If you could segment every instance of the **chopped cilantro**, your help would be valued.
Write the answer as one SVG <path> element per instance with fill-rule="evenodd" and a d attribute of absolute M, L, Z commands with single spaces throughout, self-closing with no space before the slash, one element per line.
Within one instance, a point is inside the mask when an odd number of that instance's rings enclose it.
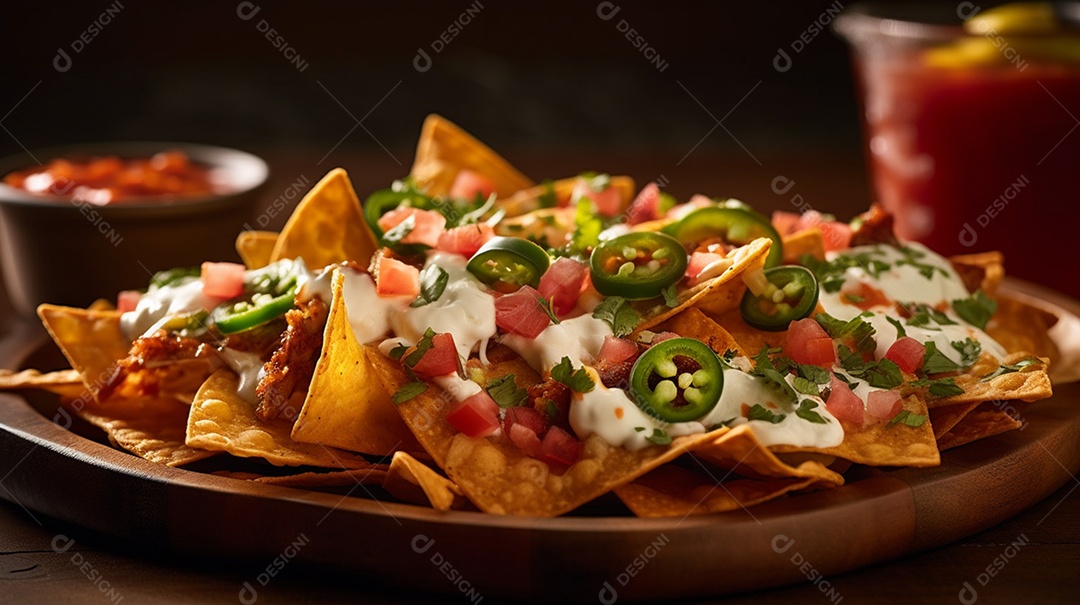
<path fill-rule="evenodd" d="M 806 395 L 819 396 L 820 392 L 818 385 L 812 381 L 797 375 L 792 382 L 792 387 L 798 392 Z"/>
<path fill-rule="evenodd" d="M 395 404 L 400 404 L 410 400 L 426 391 L 428 387 L 424 382 L 418 381 L 412 381 L 404 385 L 395 392 L 392 396 L 392 402 Z"/>
<path fill-rule="evenodd" d="M 807 254 L 801 255 L 798 262 L 812 271 L 823 290 L 830 293 L 839 292 L 847 278 L 845 274 L 848 268 L 860 269 L 875 279 L 879 278 L 882 272 L 889 270 L 891 267 L 888 263 L 872 257 L 881 255 L 881 251 L 867 251 L 854 254 L 841 254 L 831 260 L 821 260 Z"/>
<path fill-rule="evenodd" d="M 414 367 L 417 364 L 427 351 L 431 349 L 433 345 L 433 337 L 437 334 L 429 327 L 425 332 L 422 338 L 415 346 L 415 350 L 404 358 L 404 364 L 410 368 Z"/>
<path fill-rule="evenodd" d="M 954 311 L 966 322 L 980 329 L 985 329 L 989 320 L 997 310 L 997 302 L 992 299 L 981 290 L 977 290 L 971 297 L 952 301 Z"/>
<path fill-rule="evenodd" d="M 737 350 L 731 349 L 727 349 L 723 355 L 722 354 L 722 359 L 726 362 L 731 362 L 738 354 Z"/>
<path fill-rule="evenodd" d="M 585 255 L 593 248 L 599 244 L 599 236 L 603 229 L 603 223 L 599 215 L 595 210 L 594 205 L 588 198 L 584 197 L 577 202 L 574 222 L 575 228 L 571 235 L 571 241 L 568 246 L 569 255 Z"/>
<path fill-rule="evenodd" d="M 923 361 L 922 370 L 925 374 L 933 374 L 956 371 L 961 367 L 947 357 L 937 349 L 936 342 L 931 341 L 926 343 Z"/>
<path fill-rule="evenodd" d="M 664 298 L 666 307 L 675 308 L 679 306 L 680 302 L 676 290 L 677 282 L 667 287 L 662 290 L 662 294 Z"/>
<path fill-rule="evenodd" d="M 198 278 L 201 274 L 201 267 L 180 267 L 158 272 L 153 275 L 149 284 L 151 288 L 160 288 L 178 285 L 187 278 Z"/>
<path fill-rule="evenodd" d="M 583 368 L 573 370 L 573 365 L 569 357 L 564 356 L 559 363 L 551 371 L 551 377 L 552 379 L 565 385 L 574 391 L 581 393 L 586 393 L 592 391 L 595 387 L 595 383 L 587 371 Z"/>
<path fill-rule="evenodd" d="M 914 414 L 907 410 L 903 410 L 890 420 L 887 426 L 892 426 L 896 424 L 902 424 L 913 428 L 917 428 L 923 425 L 927 420 L 927 416 L 923 415 Z"/>
<path fill-rule="evenodd" d="M 756 404 L 749 409 L 747 417 L 748 420 L 759 420 L 774 424 L 777 424 L 781 422 L 786 418 L 786 414 L 778 414 L 771 411 L 759 404 Z"/>
<path fill-rule="evenodd" d="M 444 291 L 449 279 L 448 273 L 440 266 L 434 264 L 426 266 L 419 274 L 420 283 L 420 293 L 410 306 L 414 308 L 421 307 L 436 301 L 440 298 Z"/>
<path fill-rule="evenodd" d="M 960 366 L 965 368 L 974 365 L 978 360 L 981 354 L 981 343 L 978 341 L 969 337 L 963 341 L 952 341 L 951 346 L 961 354 L 961 359 Z"/>
<path fill-rule="evenodd" d="M 940 311 L 924 303 L 909 303 L 902 305 L 908 312 L 911 316 L 907 321 L 908 326 L 913 327 L 920 327 L 925 329 L 936 330 L 941 329 L 930 326 L 930 322 L 935 323 L 939 326 L 950 325 L 957 325 L 949 317 Z"/>
<path fill-rule="evenodd" d="M 838 372 L 834 374 L 840 381 L 845 383 L 853 391 L 860 386 L 861 383 L 852 380 L 844 374 Z"/>
<path fill-rule="evenodd" d="M 818 403 L 809 399 L 805 399 L 801 401 L 795 413 L 799 417 L 810 422 L 820 424 L 824 424 L 830 420 L 820 415 L 818 412 L 814 411 L 814 408 L 818 407 Z"/>
<path fill-rule="evenodd" d="M 814 318 L 828 334 L 833 339 L 851 338 L 857 351 L 864 353 L 875 350 L 877 345 L 873 337 L 875 333 L 873 326 L 863 320 L 861 316 L 857 316 L 846 322 L 835 318 L 826 313 L 817 313 Z"/>
<path fill-rule="evenodd" d="M 540 208 L 551 208 L 557 206 L 558 202 L 553 181 L 550 179 L 545 179 L 541 184 L 543 191 L 537 198 Z"/>
<path fill-rule="evenodd" d="M 798 397 L 795 391 L 780 372 L 773 364 L 768 355 L 769 350 L 764 346 L 755 359 L 755 367 L 750 373 L 754 376 L 764 379 L 766 385 L 774 391 L 784 400 L 792 404 L 797 402 Z"/>
<path fill-rule="evenodd" d="M 657 445 L 669 445 L 672 441 L 672 437 L 660 428 L 654 428 L 652 434 L 645 438 L 650 442 Z"/>
<path fill-rule="evenodd" d="M 403 344 L 399 344 L 390 350 L 389 355 L 392 359 L 396 360 L 400 360 L 407 351 L 409 347 Z"/>
<path fill-rule="evenodd" d="M 903 246 L 898 249 L 906 257 L 896 262 L 897 266 L 906 265 L 917 269 L 922 276 L 927 279 L 932 279 L 935 271 L 939 272 L 944 276 L 948 277 L 948 272 L 942 267 L 925 263 L 920 260 L 925 257 L 925 253 L 909 246 Z"/>
<path fill-rule="evenodd" d="M 954 396 L 963 394 L 964 390 L 956 384 L 954 378 L 949 377 L 934 380 L 928 379 L 921 379 L 912 381 L 908 383 L 910 386 L 922 388 L 928 387 L 928 392 L 931 397 L 936 398 Z"/>
<path fill-rule="evenodd" d="M 860 374 L 865 369 L 866 364 L 861 355 L 852 351 L 850 348 L 842 344 L 837 347 L 838 358 L 841 365 L 844 369 L 850 372 L 854 375 Z"/>
<path fill-rule="evenodd" d="M 885 316 L 886 320 L 896 329 L 897 333 L 897 339 L 901 338 L 906 337 L 906 331 L 903 325 L 900 321 L 888 316 Z"/>
<path fill-rule="evenodd" d="M 867 381 L 869 385 L 876 388 L 891 389 L 896 387 L 903 383 L 903 376 L 897 364 L 888 359 L 883 359 L 879 361 L 868 363 L 866 369 L 860 376 Z"/>
<path fill-rule="evenodd" d="M 1022 371 L 1025 367 L 1037 364 L 1042 364 L 1040 359 L 1033 357 L 1020 360 L 1013 364 L 1003 364 L 995 371 L 982 377 L 980 382 L 986 382 L 1004 374 L 1013 373 Z"/>
<path fill-rule="evenodd" d="M 555 402 L 549 399 L 545 399 L 545 412 L 549 419 L 550 420 L 554 420 L 558 416 L 559 412 L 559 408 Z"/>
<path fill-rule="evenodd" d="M 501 408 L 508 408 L 524 404 L 528 400 L 528 395 L 526 391 L 517 387 L 514 374 L 511 373 L 497 378 L 489 382 L 486 388 L 487 392 Z"/>
<path fill-rule="evenodd" d="M 830 383 L 830 376 L 828 371 L 818 366 L 802 364 L 798 364 L 797 371 L 799 376 L 819 385 Z"/>
<path fill-rule="evenodd" d="M 616 296 L 605 298 L 593 311 L 593 317 L 602 320 L 610 325 L 616 337 L 622 337 L 630 334 L 641 320 L 640 314 L 623 298 Z"/>
<path fill-rule="evenodd" d="M 552 304 L 550 300 L 541 298 L 537 300 L 541 308 L 548 316 L 552 323 L 557 325 L 561 323 L 552 308 Z"/>

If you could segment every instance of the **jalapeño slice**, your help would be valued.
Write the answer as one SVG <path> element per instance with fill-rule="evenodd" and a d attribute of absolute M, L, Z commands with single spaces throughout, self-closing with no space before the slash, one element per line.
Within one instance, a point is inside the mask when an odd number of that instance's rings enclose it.
<path fill-rule="evenodd" d="M 481 281 L 499 292 L 508 293 L 516 291 L 523 285 L 529 285 L 536 289 L 539 285 L 539 281 L 550 265 L 550 258 L 545 250 L 533 242 L 521 238 L 511 237 L 495 237 L 484 244 L 468 262 L 466 269 Z"/>
<path fill-rule="evenodd" d="M 653 232 L 632 232 L 601 243 L 593 251 L 590 258 L 591 284 L 602 294 L 636 300 L 658 297 L 664 288 L 679 281 L 685 273 L 688 261 L 685 250 L 678 240 L 665 234 Z"/>
<path fill-rule="evenodd" d="M 214 309 L 212 316 L 216 329 L 223 334 L 230 334 L 247 330 L 258 326 L 277 318 L 293 308 L 296 289 L 295 285 L 284 293 L 278 296 L 266 293 L 255 293 L 239 301 L 225 303 Z"/>
<path fill-rule="evenodd" d="M 391 188 L 376 191 L 369 196 L 363 206 L 364 218 L 377 238 L 382 238 L 383 232 L 378 223 L 379 219 L 385 214 L 402 206 L 414 207 L 421 209 L 430 209 L 433 204 L 432 199 L 414 187 L 410 181 L 394 181 Z"/>
<path fill-rule="evenodd" d="M 652 346 L 638 358 L 631 370 L 630 389 L 636 403 L 646 413 L 660 420 L 668 422 L 685 422 L 700 419 L 709 413 L 719 401 L 723 388 L 723 364 L 717 355 L 710 347 L 695 339 L 678 337 L 666 340 Z"/>
<path fill-rule="evenodd" d="M 663 228 L 663 232 L 674 237 L 689 249 L 696 248 L 698 244 L 712 238 L 720 238 L 730 244 L 745 245 L 760 237 L 767 237 L 773 241 L 766 259 L 765 267 L 772 267 L 780 264 L 783 254 L 782 238 L 766 217 L 753 210 L 746 204 L 737 200 L 729 200 L 721 204 L 700 208 L 691 212 L 682 219 Z"/>
<path fill-rule="evenodd" d="M 812 272 L 802 266 L 781 266 L 764 270 L 764 276 L 768 283 L 760 297 L 748 290 L 744 295 L 740 305 L 741 315 L 747 324 L 758 329 L 768 331 L 780 331 L 786 329 L 791 321 L 810 316 L 816 306 L 819 297 L 818 284 Z"/>

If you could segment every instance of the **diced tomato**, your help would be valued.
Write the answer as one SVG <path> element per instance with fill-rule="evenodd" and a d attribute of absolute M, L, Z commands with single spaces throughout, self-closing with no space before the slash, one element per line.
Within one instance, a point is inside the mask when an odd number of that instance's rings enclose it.
<path fill-rule="evenodd" d="M 610 185 L 601 191 L 594 191 L 586 180 L 582 179 L 575 186 L 571 195 L 571 201 L 575 202 L 583 197 L 589 198 L 595 205 L 598 213 L 606 217 L 611 217 L 619 214 L 622 210 L 622 202 L 621 195 L 618 189 Z"/>
<path fill-rule="evenodd" d="M 579 460 L 582 449 L 582 443 L 562 429 L 553 425 L 547 432 L 542 442 L 541 459 L 551 464 L 569 467 Z"/>
<path fill-rule="evenodd" d="M 122 313 L 133 311 L 137 308 L 138 303 L 142 296 L 142 292 L 135 290 L 125 290 L 118 293 L 117 302 L 117 310 Z"/>
<path fill-rule="evenodd" d="M 629 225 L 635 225 L 644 222 L 654 220 L 660 218 L 660 191 L 658 185 L 654 182 L 650 182 L 639 192 L 631 204 L 627 212 Z"/>
<path fill-rule="evenodd" d="M 551 301 L 553 309 L 558 315 L 564 315 L 570 312 L 576 304 L 582 289 L 582 285 L 588 273 L 588 269 L 585 264 L 566 257 L 560 257 L 551 265 L 542 277 L 539 283 L 539 293 L 545 299 Z"/>
<path fill-rule="evenodd" d="M 832 366 L 836 360 L 836 355 L 833 341 L 819 324 L 813 318 L 805 318 L 800 320 L 793 321 L 789 324 L 784 351 L 789 357 L 798 363 L 826 367 Z"/>
<path fill-rule="evenodd" d="M 510 440 L 527 454 L 532 457 L 539 457 L 541 453 L 541 438 L 545 433 L 547 426 L 543 414 L 531 407 L 518 406 L 507 409 L 503 422 L 503 427 Z"/>
<path fill-rule="evenodd" d="M 484 222 L 456 227 L 443 232 L 439 235 L 436 249 L 443 251 L 462 255 L 468 258 L 475 254 L 483 245 L 495 235 L 492 227 Z"/>
<path fill-rule="evenodd" d="M 922 366 L 925 353 L 925 346 L 914 338 L 905 336 L 900 338 L 890 346 L 884 357 L 894 362 L 904 372 L 909 373 L 914 373 Z"/>
<path fill-rule="evenodd" d="M 822 232 L 825 250 L 828 251 L 845 249 L 849 247 L 852 233 L 850 226 L 846 223 L 833 220 L 824 220 L 822 214 L 813 210 L 808 210 L 801 215 L 792 232 L 810 228 L 815 226 Z"/>
<path fill-rule="evenodd" d="M 430 378 L 458 372 L 460 361 L 452 334 L 448 333 L 440 333 L 434 335 L 432 339 L 432 345 L 412 367 L 413 372 L 421 376 Z M 403 360 L 416 351 L 416 345 L 409 348 L 402 358 Z"/>
<path fill-rule="evenodd" d="M 387 257 L 378 257 L 376 268 L 376 293 L 380 296 L 416 296 L 420 293 L 419 269 L 393 258 Z"/>
<path fill-rule="evenodd" d="M 632 341 L 616 337 L 612 335 L 606 335 L 596 360 L 598 364 L 603 361 L 612 364 L 618 364 L 635 356 L 638 351 L 638 345 Z"/>
<path fill-rule="evenodd" d="M 445 231 L 446 218 L 438 212 L 409 207 L 402 207 L 390 211 L 378 219 L 379 226 L 385 233 L 412 216 L 414 223 L 414 228 L 399 241 L 403 244 L 420 244 L 435 248 L 439 242 L 439 236 Z"/>
<path fill-rule="evenodd" d="M 862 400 L 854 394 L 847 384 L 833 374 L 829 383 L 830 394 L 825 406 L 833 416 L 842 421 L 861 426 L 864 420 L 864 406 Z"/>
<path fill-rule="evenodd" d="M 550 323 L 550 318 L 539 302 L 543 299 L 538 291 L 530 286 L 526 285 L 514 293 L 501 296 L 495 300 L 496 318 L 496 325 L 506 332 L 520 335 L 532 339 L 539 335 Z"/>
<path fill-rule="evenodd" d="M 881 391 L 872 391 L 867 397 L 865 417 L 866 424 L 873 424 L 885 422 L 893 418 L 903 409 L 902 398 L 899 392 L 888 390 Z"/>
<path fill-rule="evenodd" d="M 781 236 L 793 233 L 797 230 L 797 225 L 802 217 L 797 213 L 782 211 L 773 211 L 771 219 L 771 223 Z"/>
<path fill-rule="evenodd" d="M 222 299 L 231 299 L 244 293 L 244 278 L 246 270 L 244 266 L 236 263 L 222 262 L 203 262 L 201 270 L 201 277 L 203 284 L 203 293 L 207 296 Z"/>
<path fill-rule="evenodd" d="M 511 442 L 529 456 L 535 458 L 539 458 L 542 454 L 542 441 L 535 431 L 528 428 L 522 424 L 512 424 L 506 432 Z"/>
<path fill-rule="evenodd" d="M 654 345 L 667 340 L 680 337 L 677 333 L 668 331 L 664 331 L 656 334 L 651 340 L 650 345 Z"/>
<path fill-rule="evenodd" d="M 490 179 L 471 170 L 466 169 L 462 169 L 457 174 L 449 192 L 450 198 L 473 200 L 478 197 L 488 198 L 496 189 L 495 185 Z"/>
<path fill-rule="evenodd" d="M 483 437 L 494 433 L 500 426 L 498 415 L 498 405 L 486 391 L 482 390 L 457 404 L 447 413 L 446 420 L 459 432 L 469 437 Z"/>
<path fill-rule="evenodd" d="M 724 255 L 708 252 L 695 251 L 691 255 L 689 259 L 685 276 L 691 279 L 691 284 L 695 283 L 706 267 L 713 263 L 725 259 Z"/>

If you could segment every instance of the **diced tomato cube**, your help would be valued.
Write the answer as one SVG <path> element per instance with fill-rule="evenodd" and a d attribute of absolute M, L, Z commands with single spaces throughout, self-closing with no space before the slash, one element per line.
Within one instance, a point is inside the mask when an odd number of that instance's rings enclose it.
<path fill-rule="evenodd" d="M 845 249 L 849 247 L 852 231 L 849 224 L 833 220 L 825 220 L 821 213 L 813 210 L 808 210 L 802 214 L 794 227 L 793 232 L 815 227 L 822 232 L 825 250 L 829 251 Z"/>
<path fill-rule="evenodd" d="M 553 465 L 569 467 L 579 460 L 582 450 L 581 442 L 565 431 L 557 426 L 552 426 L 548 430 L 542 442 L 541 459 Z"/>
<path fill-rule="evenodd" d="M 542 297 L 538 291 L 530 286 L 526 285 L 514 293 L 501 296 L 495 300 L 496 318 L 496 325 L 506 332 L 520 335 L 530 339 L 535 338 L 550 324 L 550 318 L 541 306 Z"/>
<path fill-rule="evenodd" d="M 536 432 L 522 424 L 513 424 L 506 432 L 510 440 L 527 455 L 534 458 L 540 457 L 542 453 L 542 441 Z"/>
<path fill-rule="evenodd" d="M 390 211 L 379 218 L 378 225 L 385 233 L 411 217 L 414 224 L 414 228 L 399 241 L 403 244 L 420 244 L 434 248 L 438 245 L 439 237 L 445 230 L 446 218 L 438 212 L 409 207 L 402 207 Z"/>
<path fill-rule="evenodd" d="M 541 438 L 545 433 L 547 424 L 543 414 L 533 408 L 524 406 L 518 406 L 507 409 L 503 422 L 503 427 L 510 440 L 527 454 L 532 457 L 539 457 L 541 453 Z"/>
<path fill-rule="evenodd" d="M 575 307 L 582 290 L 582 285 L 588 273 L 588 269 L 586 265 L 570 258 L 560 257 L 551 265 L 541 278 L 538 291 L 543 298 L 550 301 L 555 312 L 559 315 L 564 315 L 568 313 Z"/>
<path fill-rule="evenodd" d="M 138 303 L 141 299 L 142 293 L 136 290 L 125 290 L 118 293 L 117 302 L 117 310 L 122 313 L 133 311 L 137 308 Z"/>
<path fill-rule="evenodd" d="M 244 280 L 246 269 L 242 264 L 224 262 L 203 262 L 201 269 L 201 277 L 203 284 L 203 293 L 207 296 L 222 299 L 230 299 L 241 295 L 244 291 Z"/>
<path fill-rule="evenodd" d="M 431 347 L 410 367 L 416 374 L 428 378 L 446 375 L 457 372 L 461 362 L 451 333 L 440 333 L 433 336 Z M 410 355 L 416 351 L 418 347 L 414 346 L 408 349 L 401 359 L 407 360 Z"/>
<path fill-rule="evenodd" d="M 690 256 L 685 274 L 690 280 L 691 285 L 695 285 L 699 281 L 699 277 L 708 266 L 725 258 L 724 255 L 710 252 L 695 251 Z"/>
<path fill-rule="evenodd" d="M 815 365 L 823 367 L 830 367 L 836 362 L 836 355 L 833 341 L 819 324 L 812 317 L 790 322 L 786 336 L 786 342 L 783 348 L 785 353 L 794 361 L 801 364 Z"/>
<path fill-rule="evenodd" d="M 376 266 L 376 293 L 380 296 L 416 296 L 420 293 L 419 270 L 414 267 L 396 259 L 384 256 L 378 258 Z"/>
<path fill-rule="evenodd" d="M 592 201 L 596 208 L 598 213 L 606 217 L 611 217 L 619 214 L 622 210 L 622 198 L 619 190 L 609 184 L 606 188 L 601 191 L 594 191 L 590 186 L 587 180 L 581 178 L 575 186 L 571 195 L 571 202 L 574 203 L 583 197 L 587 197 Z"/>
<path fill-rule="evenodd" d="M 459 432 L 469 437 L 482 437 L 492 434 L 499 428 L 498 407 L 496 403 L 486 391 L 481 391 L 463 400 L 450 409 L 446 417 L 447 421 Z"/>
<path fill-rule="evenodd" d="M 872 424 L 885 422 L 896 416 L 903 409 L 902 398 L 899 392 L 889 390 L 871 391 L 867 397 L 865 417 L 865 423 Z"/>
<path fill-rule="evenodd" d="M 854 394 L 847 384 L 833 374 L 829 385 L 830 393 L 825 407 L 833 416 L 842 421 L 861 426 L 864 420 L 864 405 L 862 400 Z"/>
<path fill-rule="evenodd" d="M 475 224 L 463 225 L 445 231 L 439 235 L 436 248 L 439 250 L 462 255 L 468 258 L 475 254 L 484 244 L 494 236 L 494 231 L 492 227 L 484 222 Z"/>
<path fill-rule="evenodd" d="M 797 213 L 782 211 L 777 210 L 773 212 L 771 219 L 771 223 L 781 236 L 793 233 L 797 230 L 797 225 L 802 217 Z"/>
<path fill-rule="evenodd" d="M 457 199 L 465 199 L 472 201 L 478 197 L 488 198 L 496 189 L 494 183 L 486 177 L 469 169 L 463 169 L 458 172 L 449 191 L 449 197 Z"/>
<path fill-rule="evenodd" d="M 612 364 L 617 364 L 625 361 L 635 356 L 638 351 L 638 345 L 632 341 L 616 337 L 612 335 L 607 335 L 597 356 L 597 363 L 604 362 Z"/>
<path fill-rule="evenodd" d="M 654 220 L 660 218 L 660 191 L 658 185 L 654 182 L 650 182 L 639 192 L 631 204 L 627 212 L 629 225 L 635 225 L 644 222 Z"/>
<path fill-rule="evenodd" d="M 922 366 L 926 349 L 924 345 L 914 338 L 905 336 L 900 338 L 890 346 L 884 357 L 894 362 L 902 371 L 910 374 L 914 373 Z"/>

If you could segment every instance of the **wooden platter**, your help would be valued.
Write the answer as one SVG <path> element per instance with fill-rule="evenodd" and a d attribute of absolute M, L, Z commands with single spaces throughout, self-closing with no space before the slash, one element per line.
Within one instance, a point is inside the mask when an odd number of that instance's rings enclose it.
<path fill-rule="evenodd" d="M 1054 396 L 1023 411 L 1024 429 L 986 439 L 943 453 L 941 467 L 929 469 L 859 469 L 848 473 L 848 484 L 839 489 L 789 497 L 733 513 L 664 519 L 603 516 L 603 508 L 557 519 L 505 518 L 470 512 L 439 513 L 425 508 L 374 499 L 369 487 L 358 485 L 342 494 L 269 486 L 152 464 L 65 429 L 53 421 L 48 407 L 10 394 L 0 395 L 0 496 L 32 512 L 71 522 L 115 538 L 184 554 L 250 560 L 266 566 L 267 576 L 253 578 L 250 588 L 257 592 L 273 571 L 295 561 L 368 575 L 410 589 L 446 593 L 468 600 L 520 597 L 604 602 L 708 596 L 811 580 L 828 598 L 830 576 L 960 539 L 1005 520 L 1049 495 L 1080 469 L 1080 383 L 1056 384 Z M 1032 285 L 1010 282 L 1010 291 L 1061 316 L 1054 335 L 1070 351 L 1080 346 L 1080 303 Z M 16 322 L 0 340 L 0 367 L 18 367 L 40 351 L 46 340 L 38 326 Z M 1078 370 L 1074 356 L 1065 370 Z"/>

